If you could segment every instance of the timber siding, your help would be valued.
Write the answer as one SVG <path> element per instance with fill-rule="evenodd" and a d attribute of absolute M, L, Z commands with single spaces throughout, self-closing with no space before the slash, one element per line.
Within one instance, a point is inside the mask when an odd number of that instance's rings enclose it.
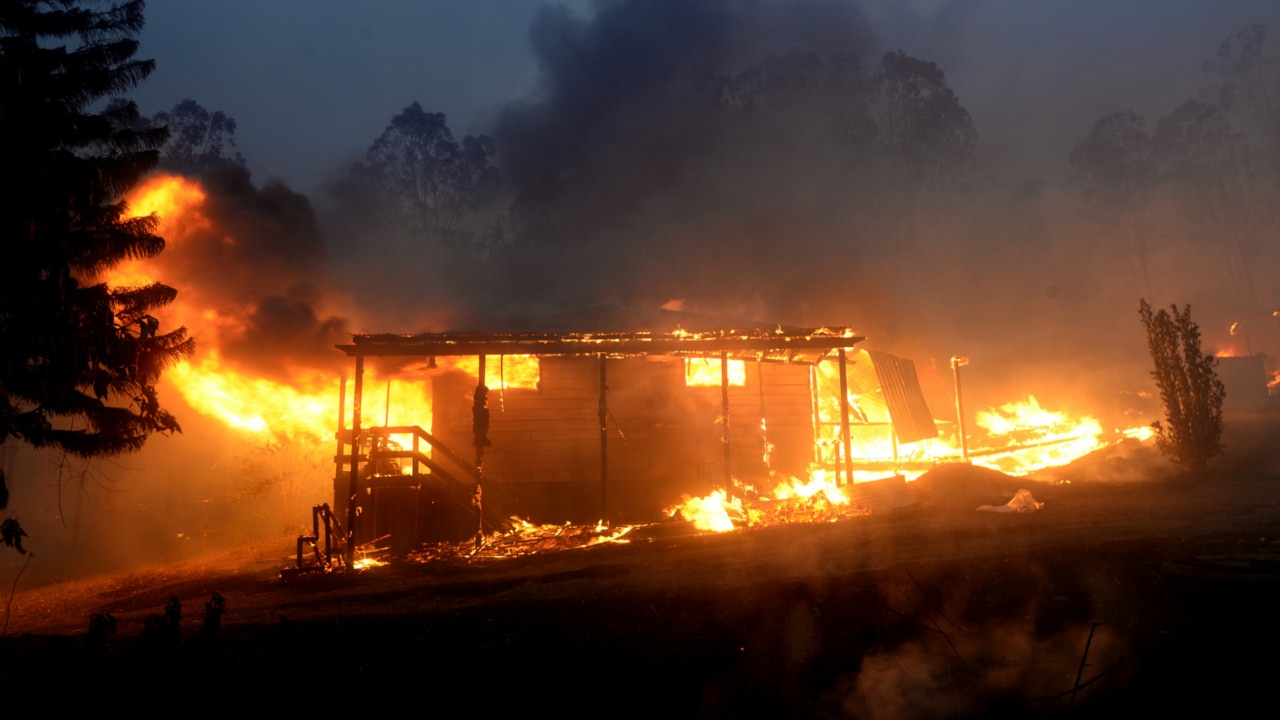
<path fill-rule="evenodd" d="M 539 388 L 498 390 L 494 378 L 489 396 L 491 446 L 485 453 L 486 498 L 534 520 L 598 520 L 600 500 L 599 358 L 588 356 L 542 357 Z M 606 370 L 608 390 L 607 491 L 610 519 L 645 521 L 660 519 L 662 508 L 678 501 L 682 493 L 703 494 L 723 484 L 722 401 L 720 387 L 686 387 L 683 358 L 669 356 L 608 358 Z M 745 386 L 729 388 L 731 460 L 734 478 L 769 492 L 760 419 L 763 409 L 774 471 L 801 476 L 813 457 L 812 406 L 808 366 L 747 362 Z M 468 456 L 473 455 L 471 406 L 476 379 L 459 372 L 446 372 L 433 379 L 433 433 L 447 444 Z"/>

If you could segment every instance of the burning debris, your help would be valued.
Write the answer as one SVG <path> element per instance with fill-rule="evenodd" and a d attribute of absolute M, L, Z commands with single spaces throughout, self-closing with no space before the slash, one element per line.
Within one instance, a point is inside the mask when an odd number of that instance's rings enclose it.
<path fill-rule="evenodd" d="M 770 494 L 758 494 L 751 486 L 738 488 L 732 498 L 721 488 L 703 497 L 682 496 L 681 502 L 664 510 L 669 516 L 687 521 L 700 531 L 726 532 L 738 529 L 808 522 L 834 522 L 839 519 L 869 514 L 870 509 L 852 501 L 844 489 L 827 477 L 825 471 L 818 469 L 812 472 L 808 482 L 790 478 L 776 484 Z"/>
<path fill-rule="evenodd" d="M 492 560 L 584 548 L 604 544 L 630 542 L 627 536 L 636 528 L 632 525 L 612 528 L 600 522 L 594 525 L 554 524 L 534 524 L 516 516 L 507 521 L 510 529 L 486 535 L 479 545 L 469 542 L 443 542 L 426 545 L 408 556 L 409 561 L 423 564 L 446 561 Z"/>

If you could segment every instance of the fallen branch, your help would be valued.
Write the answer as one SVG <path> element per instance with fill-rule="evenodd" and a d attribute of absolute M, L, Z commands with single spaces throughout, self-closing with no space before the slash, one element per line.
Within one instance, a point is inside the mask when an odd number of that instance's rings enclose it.
<path fill-rule="evenodd" d="M 964 665 L 965 661 L 947 633 L 943 630 L 930 618 L 927 625 L 913 616 L 909 616 L 904 613 L 899 612 L 890 607 L 886 603 L 881 606 L 888 612 L 902 619 L 911 623 L 924 630 L 936 633 L 942 636 L 959 661 Z"/>
<path fill-rule="evenodd" d="M 933 603 L 909 570 L 905 570 L 907 575 L 920 593 L 921 596 L 932 610 L 945 620 L 952 627 L 957 630 L 963 630 Z"/>
<path fill-rule="evenodd" d="M 5 620 L 2 631 L 0 629 L 0 637 L 7 636 L 7 628 L 10 618 L 12 601 L 16 592 L 16 588 L 19 580 L 34 556 L 34 553 L 27 553 L 27 558 L 22 567 L 15 577 L 6 604 Z"/>
<path fill-rule="evenodd" d="M 1041 714 L 1044 714 L 1054 702 L 1064 697 L 1071 696 L 1073 700 L 1076 695 L 1079 691 L 1084 689 L 1116 670 L 1127 661 L 1122 657 L 1090 679 L 1068 690 L 1063 691 L 1049 698 Z"/>
<path fill-rule="evenodd" d="M 1105 622 L 1093 622 L 1081 660 L 1076 677 L 1075 684 L 1071 693 L 1071 697 L 1067 704 L 1069 708 L 1074 700 L 1081 686 L 1080 683 L 1084 668 L 1086 667 L 1088 654 L 1091 646 L 1092 639 L 1097 628 Z"/>

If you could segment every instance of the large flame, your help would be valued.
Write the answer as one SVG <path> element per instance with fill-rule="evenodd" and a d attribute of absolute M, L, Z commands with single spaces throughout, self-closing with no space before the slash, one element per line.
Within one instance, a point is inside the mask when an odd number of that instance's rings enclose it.
<path fill-rule="evenodd" d="M 195 357 L 166 371 L 163 383 L 177 390 L 187 404 L 197 412 L 218 419 L 231 428 L 264 437 L 318 440 L 332 437 L 338 418 L 340 379 L 333 371 L 302 365 L 288 365 L 286 378 L 274 379 L 229 364 L 220 345 L 222 338 L 243 328 L 243 318 L 250 309 L 217 294 L 215 282 L 208 287 L 181 287 L 175 302 L 157 312 L 165 327 L 185 326 L 198 343 Z M 141 184 L 125 198 L 133 216 L 158 215 L 160 235 L 166 238 L 167 250 L 156 258 L 129 261 L 112 270 L 105 280 L 110 286 L 131 286 L 164 279 L 193 262 L 184 253 L 195 232 L 216 230 L 203 209 L 207 194 L 196 180 L 172 175 L 156 175 Z M 429 392 L 421 375 L 383 377 L 370 370 L 364 379 L 366 389 L 361 420 L 363 426 L 429 423 L 431 408 Z M 238 240 L 226 235 L 219 240 L 230 245 Z M 348 408 L 353 390 L 348 387 Z"/>

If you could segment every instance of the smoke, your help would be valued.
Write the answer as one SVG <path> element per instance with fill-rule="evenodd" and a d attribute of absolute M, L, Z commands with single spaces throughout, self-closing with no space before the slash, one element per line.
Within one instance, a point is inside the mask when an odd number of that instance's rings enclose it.
<path fill-rule="evenodd" d="M 522 240 L 503 281 L 526 299 L 563 305 L 629 300 L 656 305 L 673 298 L 719 310 L 764 302 L 775 310 L 804 272 L 792 272 L 765 283 L 760 271 L 785 254 L 792 256 L 787 265 L 803 270 L 795 251 L 821 250 L 841 228 L 819 228 L 820 219 L 839 193 L 818 152 L 823 106 L 819 88 L 797 86 L 817 78 L 808 68 L 838 56 L 856 62 L 874 58 L 877 49 L 866 19 L 849 3 L 603 3 L 590 20 L 576 19 L 563 10 L 545 10 L 535 19 L 529 36 L 543 74 L 534 97 L 503 112 L 495 126 L 503 173 L 511 185 L 515 228 Z M 772 92 L 770 81 L 784 87 L 803 108 L 743 107 Z M 743 98 L 734 78 L 754 68 L 758 84 Z"/>
<path fill-rule="evenodd" d="M 601 2 L 589 18 L 548 7 L 533 22 L 529 36 L 541 74 L 535 93 L 501 113 L 493 128 L 509 199 L 511 244 L 490 261 L 491 276 L 450 295 L 482 316 L 627 301 L 653 305 L 680 298 L 686 310 L 749 321 L 805 325 L 850 324 L 877 346 L 919 358 L 971 356 L 978 396 L 988 402 L 1037 389 L 1046 402 L 1119 403 L 1117 392 L 1144 382 L 1146 358 L 1134 307 L 1150 274 L 1156 303 L 1192 303 L 1201 318 L 1208 344 L 1217 343 L 1234 319 L 1258 313 L 1229 287 L 1225 226 L 1207 227 L 1177 198 L 1153 194 L 1139 211 L 1149 234 L 1140 238 L 1065 184 L 1070 150 L 1103 114 L 1130 107 L 1146 114 L 1151 124 L 1215 82 L 1201 70 L 1224 36 L 1275 11 L 1249 2 L 1218 12 L 1196 8 L 1193 23 L 1151 3 L 1046 13 L 1006 29 L 999 19 L 1016 11 L 1007 1 L 930 3 L 898 10 L 878 3 L 800 2 L 723 3 L 710 0 L 692 3 Z M 886 122 L 883 95 L 860 106 L 858 78 L 874 74 L 886 50 L 898 49 L 937 66 L 978 130 L 977 165 L 954 183 L 933 183 L 912 172 L 910 155 L 876 152 L 894 122 Z M 1276 253 L 1256 241 L 1255 278 L 1274 276 Z M 1132 30 L 1149 22 L 1177 49 L 1157 49 Z M 872 143 L 860 142 L 854 129 L 869 117 L 878 124 Z M 1278 288 L 1265 287 L 1255 302 L 1274 303 Z M 983 33 L 1013 32 L 1020 26 L 1026 36 L 1001 35 L 984 44 Z M 1097 62 L 1086 58 L 1090 47 L 1107 50 Z M 1070 40 L 1049 40 L 1062 27 Z M 946 165 L 936 152 L 924 159 Z"/>
<path fill-rule="evenodd" d="M 162 280 L 180 289 L 180 303 L 219 318 L 211 323 L 194 317 L 192 331 L 200 349 L 217 348 L 225 360 L 246 370 L 273 379 L 288 379 L 288 367 L 337 368 L 340 360 L 332 345 L 350 338 L 337 309 L 324 261 L 326 250 L 317 218 L 308 199 L 277 180 L 256 186 L 244 169 L 231 166 L 202 174 L 199 179 L 206 196 L 198 211 L 205 223 L 188 223 L 160 257 Z"/>
<path fill-rule="evenodd" d="M 427 243 L 356 202 L 362 188 L 349 177 L 330 188 L 340 201 L 326 215 L 326 233 L 345 288 L 368 313 L 362 320 L 370 330 L 485 329 L 511 325 L 501 319 L 613 303 L 663 304 L 678 299 L 689 312 L 760 323 L 851 325 L 878 347 L 923 359 L 965 354 L 1008 385 L 1080 372 L 1077 385 L 1124 386 L 1143 381 L 1143 341 L 1134 311 L 1144 270 L 1158 274 L 1156 303 L 1192 302 L 1208 327 L 1224 329 L 1244 312 L 1229 296 L 1220 246 L 1190 225 L 1185 208 L 1155 197 L 1146 212 L 1159 218 L 1159 257 L 1138 268 L 1140 247 L 1065 184 L 1070 150 L 1105 113 L 1131 108 L 1155 120 L 1212 83 L 1201 69 L 1224 35 L 1275 11 L 1247 1 L 1216 12 L 1199 6 L 1184 17 L 1147 3 L 1027 12 L 1005 1 L 912 3 L 815 1 L 733 2 L 642 2 L 614 0 L 581 15 L 559 6 L 542 7 L 528 29 L 539 78 L 532 93 L 498 112 L 491 128 L 504 187 L 474 224 L 487 230 L 460 244 Z M 899 49 L 940 71 L 939 91 L 952 92 L 978 134 L 973 166 L 936 148 L 915 153 L 887 143 L 903 127 L 884 94 L 867 87 L 887 52 Z M 1264 252 L 1255 259 L 1258 278 L 1277 262 Z M 1131 32 L 1149 20 L 1159 44 Z M 1267 287 L 1259 292 L 1264 305 L 1278 294 Z"/>

